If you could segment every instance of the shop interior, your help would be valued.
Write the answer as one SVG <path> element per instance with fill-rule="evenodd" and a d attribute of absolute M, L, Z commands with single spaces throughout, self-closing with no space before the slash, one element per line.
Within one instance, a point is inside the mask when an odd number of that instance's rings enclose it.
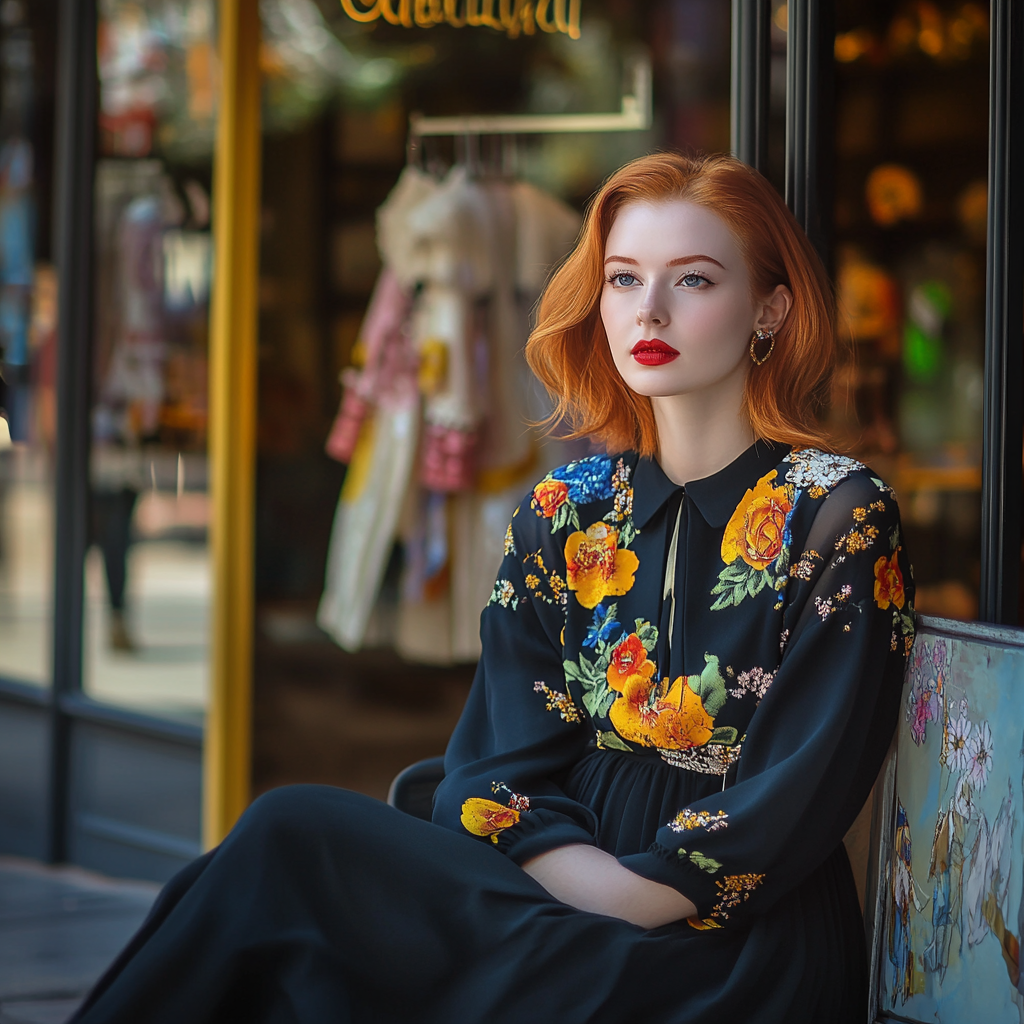
<path fill-rule="evenodd" d="M 367 18 L 374 5 L 335 0 L 263 0 L 263 111 L 256 546 L 254 792 L 293 781 L 330 782 L 381 796 L 402 766 L 442 751 L 473 677 L 477 612 L 489 595 L 508 516 L 536 478 L 587 449 L 531 427 L 546 408 L 520 357 L 546 271 L 568 250 L 587 199 L 611 169 L 655 148 L 729 149 L 729 5 L 717 0 L 567 0 L 505 24 L 417 24 L 413 14 Z M 96 700 L 200 723 L 207 693 L 209 577 L 206 371 L 211 257 L 211 188 L 217 81 L 214 0 L 100 0 L 90 492 L 83 688 Z M 836 2 L 834 216 L 827 260 L 836 278 L 844 353 L 827 417 L 839 445 L 863 458 L 896 487 L 925 613 L 976 618 L 980 561 L 981 413 L 987 137 L 987 5 L 969 2 Z M 47 686 L 50 652 L 55 281 L 51 251 L 54 46 L 52 2 L 0 3 L 0 402 L 12 441 L 0 451 L 0 677 Z M 616 112 L 638 64 L 652 68 L 653 120 L 649 131 L 424 137 L 410 147 L 410 116 Z M 774 3 L 769 177 L 783 188 L 786 4 Z M 415 242 L 461 267 L 458 288 L 417 251 Z M 457 320 L 458 346 L 444 331 Z"/>

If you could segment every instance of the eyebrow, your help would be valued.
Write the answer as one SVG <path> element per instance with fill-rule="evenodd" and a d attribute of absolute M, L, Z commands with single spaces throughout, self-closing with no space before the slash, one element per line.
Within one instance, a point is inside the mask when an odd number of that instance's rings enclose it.
<path fill-rule="evenodd" d="M 705 254 L 695 254 L 670 260 L 665 266 L 672 267 L 685 264 L 701 262 L 709 262 L 719 267 L 724 270 L 724 266 L 717 260 Z M 631 265 L 639 266 L 638 261 L 628 257 L 613 255 L 605 259 L 605 265 L 612 262 L 619 262 Z"/>

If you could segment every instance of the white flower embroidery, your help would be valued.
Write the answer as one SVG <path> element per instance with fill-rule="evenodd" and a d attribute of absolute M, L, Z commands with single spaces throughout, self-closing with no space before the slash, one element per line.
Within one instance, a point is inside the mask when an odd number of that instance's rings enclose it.
<path fill-rule="evenodd" d="M 863 464 L 852 458 L 809 448 L 792 452 L 782 460 L 792 464 L 786 475 L 786 481 L 801 489 L 819 488 L 825 491 L 855 472 L 864 468 Z"/>
<path fill-rule="evenodd" d="M 764 696 L 774 679 L 775 673 L 759 667 L 755 667 L 747 671 L 740 673 L 736 679 L 737 686 L 729 690 L 730 695 L 737 698 L 741 697 L 746 693 L 751 693 L 755 695 L 759 702 Z"/>

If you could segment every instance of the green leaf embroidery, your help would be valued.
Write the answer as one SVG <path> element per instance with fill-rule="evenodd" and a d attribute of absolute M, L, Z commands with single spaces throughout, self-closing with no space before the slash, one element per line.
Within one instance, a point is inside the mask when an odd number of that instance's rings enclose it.
<path fill-rule="evenodd" d="M 618 696 L 617 692 L 606 686 L 604 695 L 598 705 L 598 713 L 597 717 L 607 717 L 611 707 L 614 703 Z"/>
<path fill-rule="evenodd" d="M 692 675 L 687 677 L 687 685 L 699 696 L 706 711 L 713 718 L 717 716 L 727 699 L 727 693 L 725 681 L 720 670 L 719 657 L 705 653 L 706 667 L 700 675 Z"/>
<path fill-rule="evenodd" d="M 721 869 L 722 864 L 710 857 L 704 855 L 698 851 L 694 851 L 689 854 L 689 861 L 700 869 L 708 873 L 713 874 Z"/>
<path fill-rule="evenodd" d="M 633 748 L 628 745 L 613 731 L 604 731 L 598 733 L 597 740 L 598 747 L 602 749 L 611 749 L 629 752 L 633 752 Z"/>
<path fill-rule="evenodd" d="M 656 647 L 658 638 L 658 629 L 649 622 L 638 617 L 635 621 L 635 631 L 643 646 L 648 653 Z"/>
<path fill-rule="evenodd" d="M 551 529 L 552 533 L 556 532 L 566 526 L 569 520 L 571 511 L 573 511 L 573 503 L 567 500 L 556 510 L 551 520 Z"/>
<path fill-rule="evenodd" d="M 715 728 L 708 742 L 730 746 L 735 745 L 738 736 L 738 732 L 736 728 L 727 726 L 723 726 Z"/>
<path fill-rule="evenodd" d="M 637 536 L 639 531 L 636 530 L 631 519 L 627 519 L 620 529 L 618 539 L 618 546 L 621 550 L 627 548 Z"/>

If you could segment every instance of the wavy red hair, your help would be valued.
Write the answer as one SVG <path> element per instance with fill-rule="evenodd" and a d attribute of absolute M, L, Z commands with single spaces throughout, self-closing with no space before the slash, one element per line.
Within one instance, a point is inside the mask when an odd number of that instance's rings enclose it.
<path fill-rule="evenodd" d="M 827 436 L 817 420 L 817 410 L 828 394 L 836 358 L 833 291 L 824 269 L 808 238 L 776 191 L 760 173 L 732 157 L 659 153 L 636 159 L 612 174 L 589 204 L 577 246 L 550 279 L 540 302 L 537 322 L 525 349 L 529 365 L 556 401 L 551 421 L 568 423 L 574 437 L 589 436 L 604 443 L 610 452 L 631 449 L 653 456 L 659 444 L 650 399 L 631 390 L 615 370 L 599 311 L 606 239 L 617 212 L 628 203 L 682 199 L 711 209 L 729 225 L 745 258 L 755 299 L 769 296 L 779 283 L 789 287 L 794 303 L 778 333 L 772 357 L 759 367 L 752 360 L 744 390 L 744 407 L 756 437 L 801 447 L 829 447 Z"/>

